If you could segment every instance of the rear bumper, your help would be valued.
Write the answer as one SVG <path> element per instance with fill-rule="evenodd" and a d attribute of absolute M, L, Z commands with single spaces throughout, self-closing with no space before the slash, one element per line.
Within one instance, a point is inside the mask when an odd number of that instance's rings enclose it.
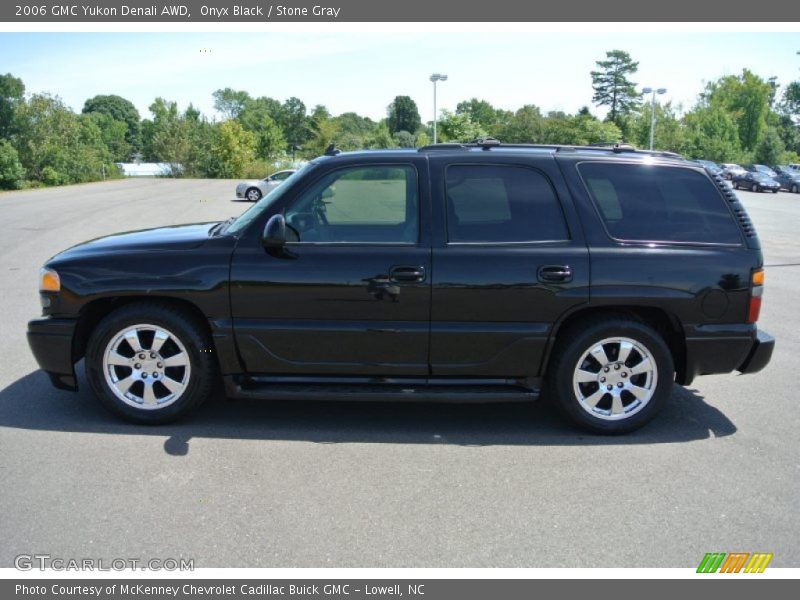
<path fill-rule="evenodd" d="M 683 385 L 689 385 L 697 375 L 729 373 L 736 370 L 744 373 L 754 373 L 764 368 L 770 362 L 775 340 L 765 332 L 758 330 L 755 324 L 714 324 L 710 325 L 685 326 L 686 351 L 685 364 L 678 371 L 677 382 Z"/>
<path fill-rule="evenodd" d="M 744 374 L 748 374 L 757 372 L 763 369 L 770 361 L 774 348 L 775 342 L 774 338 L 764 331 L 759 330 L 748 355 L 744 362 L 736 369 Z"/>
<path fill-rule="evenodd" d="M 74 391 L 78 389 L 74 368 L 73 355 L 73 339 L 77 321 L 72 319 L 43 318 L 31 320 L 28 324 L 27 339 L 33 354 L 41 369 L 47 373 L 52 383 L 56 388 Z"/>

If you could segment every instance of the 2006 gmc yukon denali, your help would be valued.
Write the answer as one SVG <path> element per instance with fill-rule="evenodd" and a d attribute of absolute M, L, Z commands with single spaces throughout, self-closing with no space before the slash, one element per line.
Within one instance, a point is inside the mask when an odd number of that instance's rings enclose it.
<path fill-rule="evenodd" d="M 604 434 L 632 431 L 650 420 L 669 399 L 673 383 L 687 385 L 697 374 L 759 371 L 769 362 L 775 341 L 756 327 L 763 289 L 762 255 L 757 235 L 741 203 L 723 181 L 676 155 L 617 148 L 505 145 L 490 139 L 467 144 L 440 144 L 419 149 L 344 153 L 331 148 L 234 220 L 120 234 L 84 243 L 53 257 L 40 272 L 44 318 L 29 322 L 28 339 L 38 362 L 58 388 L 77 390 L 74 364 L 84 356 L 87 378 L 100 402 L 119 415 L 135 422 L 160 423 L 181 417 L 206 399 L 221 376 L 228 396 L 285 399 L 529 400 L 545 391 L 579 425 Z"/>

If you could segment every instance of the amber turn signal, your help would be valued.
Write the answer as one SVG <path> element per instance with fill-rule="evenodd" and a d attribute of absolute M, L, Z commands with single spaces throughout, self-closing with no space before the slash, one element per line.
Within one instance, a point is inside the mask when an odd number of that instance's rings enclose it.
<path fill-rule="evenodd" d="M 752 273 L 752 285 L 764 285 L 764 270 L 757 270 Z"/>
<path fill-rule="evenodd" d="M 61 288 L 60 278 L 55 270 L 43 268 L 40 271 L 40 279 L 39 288 L 40 292 L 59 292 Z"/>

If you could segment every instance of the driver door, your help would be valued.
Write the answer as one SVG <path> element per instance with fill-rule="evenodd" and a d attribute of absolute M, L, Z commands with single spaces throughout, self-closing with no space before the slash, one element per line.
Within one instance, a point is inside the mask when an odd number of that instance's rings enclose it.
<path fill-rule="evenodd" d="M 431 249 L 426 214 L 429 201 L 422 182 L 427 180 L 427 164 L 415 157 L 407 161 L 336 166 L 317 175 L 314 181 L 289 198 L 283 210 L 290 240 L 283 253 L 267 252 L 257 238 L 240 241 L 234 254 L 231 275 L 231 301 L 237 342 L 248 372 L 255 374 L 292 375 L 340 375 L 359 376 L 428 375 Z"/>

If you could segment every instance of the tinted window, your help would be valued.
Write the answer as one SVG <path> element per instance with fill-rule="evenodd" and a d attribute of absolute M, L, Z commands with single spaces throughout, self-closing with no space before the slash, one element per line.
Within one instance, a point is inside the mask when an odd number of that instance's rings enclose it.
<path fill-rule="evenodd" d="M 481 165 L 453 165 L 446 169 L 446 194 L 448 241 L 453 242 L 513 242 L 565 240 L 569 238 L 562 211 L 549 181 L 538 171 L 524 167 Z"/>
<path fill-rule="evenodd" d="M 351 242 L 416 243 L 418 233 L 418 190 L 416 170 L 410 166 L 375 166 L 341 169 L 328 174 L 299 197 L 286 211 L 287 224 L 292 228 L 301 242 Z"/>
<path fill-rule="evenodd" d="M 585 163 L 579 166 L 579 170 L 612 237 L 622 240 L 740 244 L 741 240 L 740 232 L 723 199 L 711 181 L 702 174 L 688 169 L 642 165 L 599 163 Z"/>

